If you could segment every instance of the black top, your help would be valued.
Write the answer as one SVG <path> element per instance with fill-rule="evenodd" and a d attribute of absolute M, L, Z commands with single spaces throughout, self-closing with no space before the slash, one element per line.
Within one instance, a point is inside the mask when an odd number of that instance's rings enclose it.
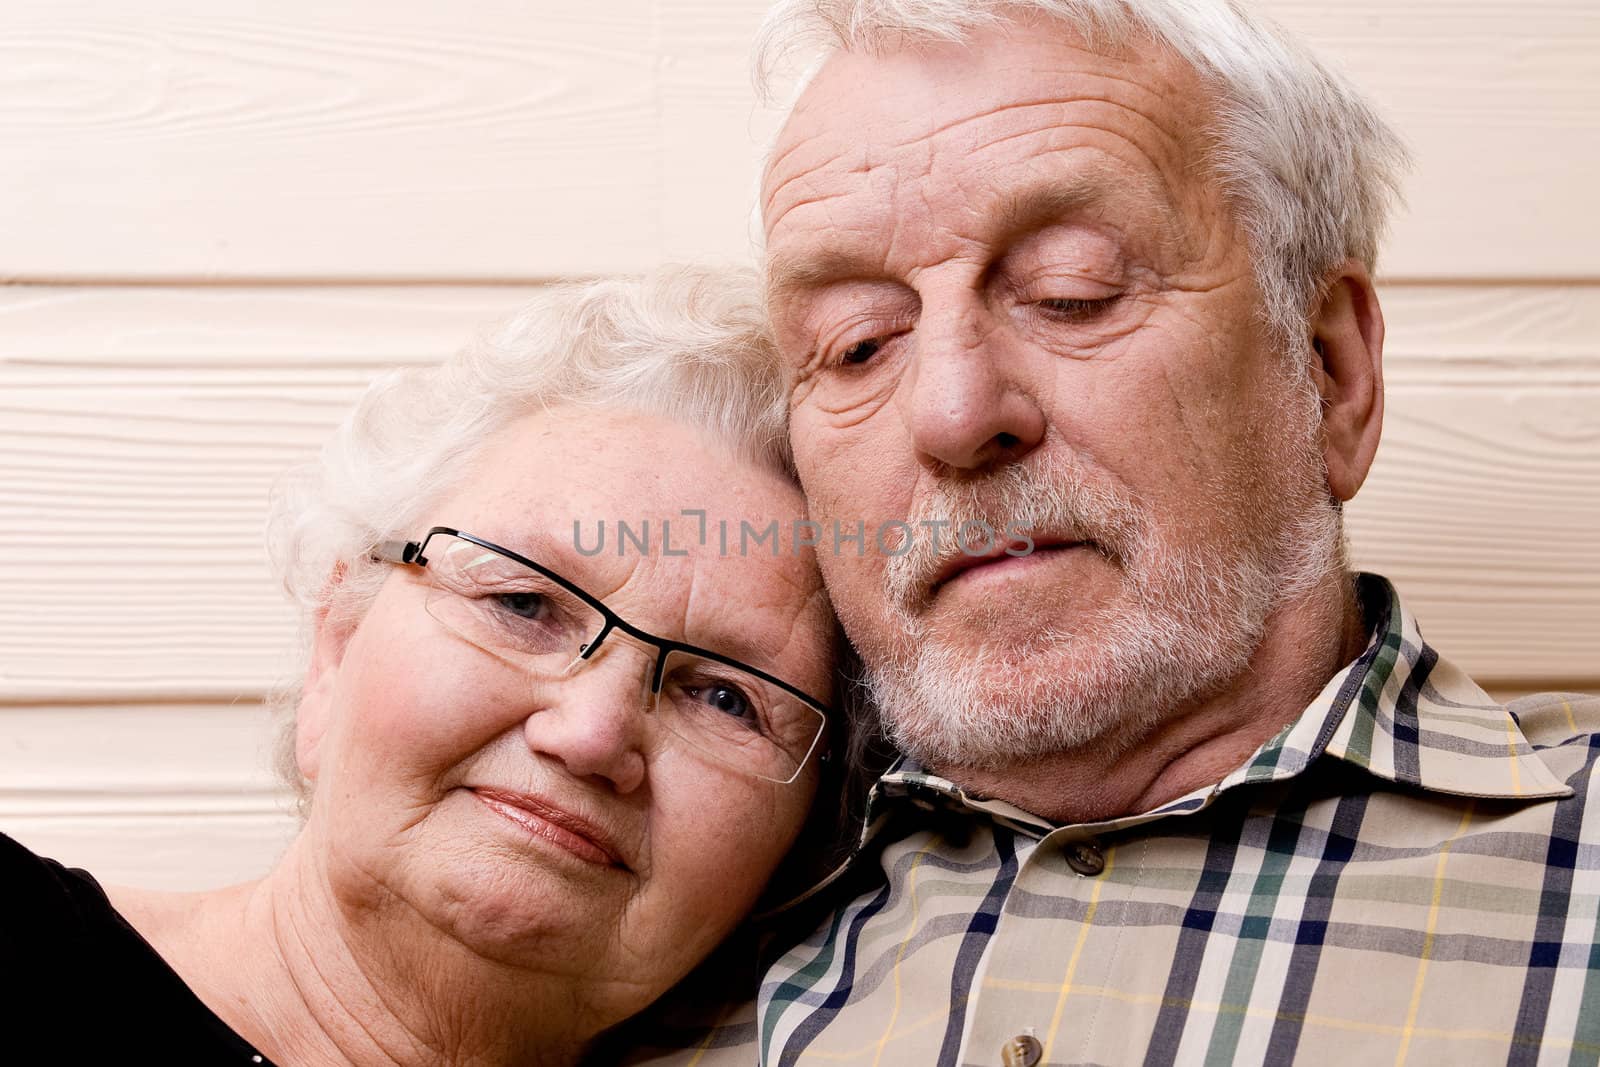
<path fill-rule="evenodd" d="M 115 911 L 103 890 L 90 875 L 36 855 L 0 833 L 0 1061 L 19 1064 L 104 1065 L 158 1063 L 175 1067 L 271 1064 L 203 1004 L 155 950 Z"/>

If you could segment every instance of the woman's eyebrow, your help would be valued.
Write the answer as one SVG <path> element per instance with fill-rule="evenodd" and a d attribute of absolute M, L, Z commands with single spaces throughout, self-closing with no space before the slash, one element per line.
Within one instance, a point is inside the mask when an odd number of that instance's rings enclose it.
<path fill-rule="evenodd" d="M 752 632 L 752 627 L 729 627 L 714 621 L 708 624 L 702 621 L 700 625 L 685 625 L 683 634 L 678 640 L 685 644 L 726 657 L 782 678 L 775 653 L 761 638 L 777 638 L 777 632 Z"/>
<path fill-rule="evenodd" d="M 771 628 L 730 625 L 720 613 L 692 627 L 678 626 L 663 627 L 659 618 L 637 605 L 627 610 L 610 604 L 611 591 L 603 593 L 592 560 L 593 552 L 586 556 L 562 536 L 534 528 L 503 533 L 504 540 L 473 530 L 466 531 L 549 568 L 606 604 L 629 624 L 657 637 L 716 653 L 776 675 L 774 655 L 764 638 L 778 638 L 781 630 Z M 615 560 L 617 552 L 608 521 L 607 538 L 603 554 Z"/>
<path fill-rule="evenodd" d="M 798 684 L 789 675 L 809 669 L 811 659 L 802 651 L 807 642 L 796 639 L 796 634 L 803 632 L 812 609 L 810 601 L 791 601 L 775 598 L 752 606 L 750 613 L 735 617 L 723 610 L 699 611 L 684 620 L 684 643 L 728 657 L 777 677 L 791 684 Z M 784 580 L 769 576 L 768 581 Z"/>
<path fill-rule="evenodd" d="M 514 529 L 489 524 L 478 528 L 465 528 L 463 532 L 484 540 L 550 569 L 586 590 L 592 575 L 592 567 L 574 545 L 559 536 L 530 526 Z"/>

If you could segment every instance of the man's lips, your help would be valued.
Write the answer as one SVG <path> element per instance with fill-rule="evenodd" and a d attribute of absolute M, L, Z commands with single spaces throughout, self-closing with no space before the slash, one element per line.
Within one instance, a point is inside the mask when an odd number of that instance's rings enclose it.
<path fill-rule="evenodd" d="M 1025 559 L 1042 554 L 1084 545 L 1089 542 L 1040 538 L 1033 538 L 1033 548 L 1027 553 L 1015 554 L 1009 550 L 1024 547 L 1021 543 L 997 544 L 990 551 L 980 555 L 961 554 L 946 562 L 936 574 L 929 586 L 929 596 L 936 594 L 944 585 L 970 571 L 1013 559 Z"/>
<path fill-rule="evenodd" d="M 487 787 L 479 787 L 471 790 L 486 806 L 535 835 L 563 848 L 579 858 L 600 866 L 629 869 L 610 835 L 593 824 L 540 798 L 527 794 Z"/>

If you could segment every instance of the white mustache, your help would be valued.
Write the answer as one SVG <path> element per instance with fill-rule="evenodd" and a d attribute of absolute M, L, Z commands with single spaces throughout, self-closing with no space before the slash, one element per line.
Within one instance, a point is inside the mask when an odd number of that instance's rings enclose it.
<path fill-rule="evenodd" d="M 1013 464 L 981 479 L 963 482 L 941 481 L 905 521 L 913 530 L 910 547 L 888 559 L 885 582 L 890 601 L 903 611 L 913 613 L 925 604 L 936 579 L 951 563 L 965 555 L 983 554 L 983 545 L 963 541 L 958 532 L 977 524 L 988 529 L 1000 549 L 1006 547 L 1008 530 L 1035 540 L 1090 542 L 1109 555 L 1127 560 L 1137 555 L 1148 527 L 1145 510 L 1127 489 L 1106 477 L 1094 478 L 1071 458 L 1060 455 L 1026 464 Z M 916 531 L 934 531 L 930 537 Z"/>

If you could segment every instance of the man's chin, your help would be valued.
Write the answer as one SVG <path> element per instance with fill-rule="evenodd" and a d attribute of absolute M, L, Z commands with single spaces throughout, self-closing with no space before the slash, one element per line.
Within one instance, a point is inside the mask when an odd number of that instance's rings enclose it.
<path fill-rule="evenodd" d="M 1130 703 L 1118 671 L 1106 667 L 1081 640 L 1028 642 L 978 650 L 929 641 L 914 655 L 915 665 L 887 672 L 870 672 L 872 690 L 892 739 L 901 750 L 929 767 L 958 767 L 993 770 L 1105 742 L 1124 731 L 1144 714 Z"/>

